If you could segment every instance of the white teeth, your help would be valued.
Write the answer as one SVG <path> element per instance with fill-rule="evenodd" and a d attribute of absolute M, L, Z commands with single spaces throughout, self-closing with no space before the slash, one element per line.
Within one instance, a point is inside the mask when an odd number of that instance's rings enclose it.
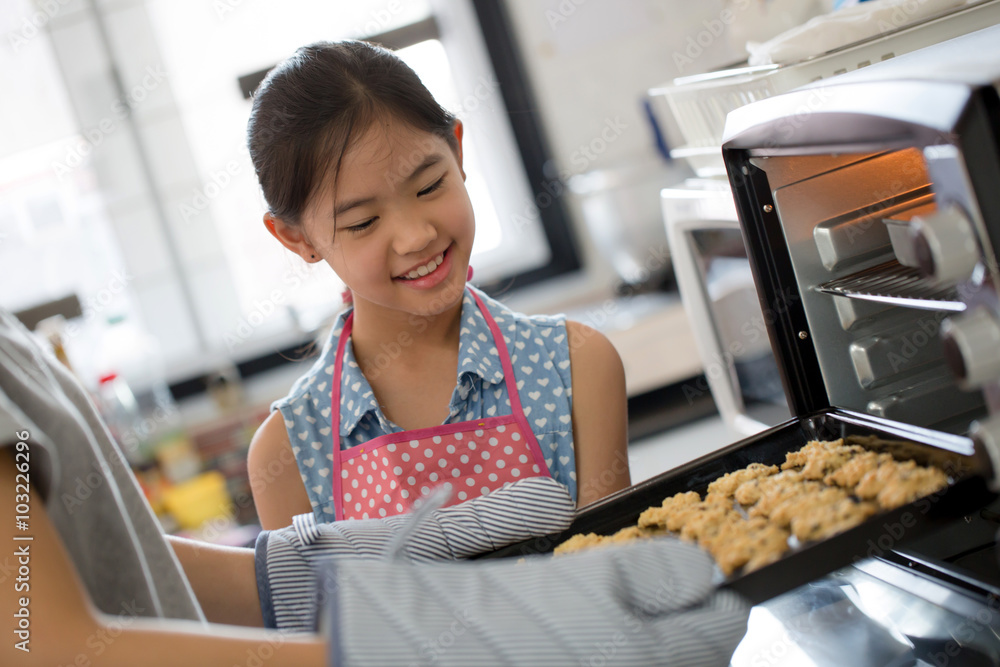
<path fill-rule="evenodd" d="M 411 279 L 415 279 L 426 275 L 434 271 L 443 262 L 444 252 L 433 259 L 427 264 L 416 269 L 406 274 L 406 278 Z"/>

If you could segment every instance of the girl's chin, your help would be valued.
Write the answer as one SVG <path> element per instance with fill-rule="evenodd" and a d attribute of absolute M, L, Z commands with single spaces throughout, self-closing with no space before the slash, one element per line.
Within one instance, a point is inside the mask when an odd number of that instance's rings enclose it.
<path fill-rule="evenodd" d="M 429 294 L 417 295 L 415 306 L 421 315 L 429 316 L 442 314 L 461 304 L 464 295 L 465 281 L 449 281 L 440 285 L 440 289 L 435 291 L 433 295 Z M 407 299 L 413 303 L 414 299 Z"/>
<path fill-rule="evenodd" d="M 464 294 L 466 283 L 463 276 L 463 280 L 456 280 L 450 279 L 442 283 L 434 291 L 414 290 L 408 289 L 402 292 L 396 290 L 391 294 L 386 294 L 381 297 L 369 298 L 363 295 L 355 293 L 354 298 L 354 306 L 356 310 L 359 306 L 364 310 L 371 308 L 428 317 L 442 314 L 461 304 Z"/>

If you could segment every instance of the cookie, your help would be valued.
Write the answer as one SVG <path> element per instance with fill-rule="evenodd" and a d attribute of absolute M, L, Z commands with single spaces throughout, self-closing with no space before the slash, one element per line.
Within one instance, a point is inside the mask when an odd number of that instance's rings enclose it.
<path fill-rule="evenodd" d="M 732 497 L 738 486 L 747 481 L 753 479 L 772 475 L 778 472 L 777 466 L 770 466 L 759 463 L 753 463 L 743 469 L 728 473 L 717 479 L 708 486 L 708 494 L 720 494 L 726 497 Z"/>
<path fill-rule="evenodd" d="M 844 444 L 842 438 L 834 441 L 810 441 L 803 447 L 798 450 L 786 454 L 786 461 L 782 464 L 781 469 L 786 470 L 793 468 L 801 468 L 806 465 L 810 457 L 818 453 L 842 446 Z"/>
<path fill-rule="evenodd" d="M 936 492 L 946 487 L 948 483 L 948 477 L 940 469 L 929 467 L 918 467 L 904 471 L 886 482 L 876 496 L 876 500 L 881 508 L 887 510 L 896 508 L 914 501 L 919 498 Z"/>
<path fill-rule="evenodd" d="M 798 495 L 790 495 L 787 499 L 775 506 L 768 516 L 771 522 L 780 527 L 788 527 L 796 517 L 809 514 L 820 513 L 840 502 L 849 498 L 847 492 L 839 488 L 823 487 L 816 487 L 811 490 Z"/>
<path fill-rule="evenodd" d="M 679 493 L 664 500 L 660 507 L 652 507 L 643 511 L 638 520 L 638 526 L 642 528 L 651 528 L 655 527 L 666 528 L 667 520 L 671 513 L 685 506 L 700 503 L 701 499 L 699 494 L 695 492 L 687 492 L 685 493 Z"/>
<path fill-rule="evenodd" d="M 602 536 L 594 533 L 580 534 L 575 535 L 554 549 L 553 554 L 558 555 L 580 551 L 588 549 L 626 543 L 640 539 L 646 539 L 659 536 L 666 535 L 666 531 L 659 529 L 643 529 L 637 526 L 628 526 L 609 536 Z"/>
<path fill-rule="evenodd" d="M 912 461 L 898 462 L 893 460 L 880 463 L 878 467 L 865 474 L 854 490 L 855 495 L 862 499 L 869 500 L 876 498 L 886 484 L 895 477 L 916 469 L 916 463 Z"/>
<path fill-rule="evenodd" d="M 777 508 L 784 503 L 804 495 L 817 492 L 824 488 L 820 482 L 804 480 L 777 485 L 766 490 L 761 496 L 757 503 L 752 506 L 747 513 L 751 516 L 757 516 L 768 517 Z"/>
<path fill-rule="evenodd" d="M 688 517 L 680 532 L 680 537 L 687 541 L 696 541 L 703 535 L 714 535 L 724 523 L 735 518 L 742 519 L 731 506 L 715 503 L 711 504 L 705 503 L 700 507 L 698 512 Z"/>
<path fill-rule="evenodd" d="M 817 480 L 822 480 L 849 462 L 856 456 L 865 452 L 861 447 L 843 446 L 826 450 L 817 450 L 809 457 L 802 469 L 802 474 L 806 479 Z"/>
<path fill-rule="evenodd" d="M 802 542 L 824 539 L 840 533 L 861 523 L 877 511 L 876 504 L 868 502 L 856 502 L 847 496 L 833 503 L 814 505 L 796 514 L 791 520 L 790 525 L 792 533 Z"/>
<path fill-rule="evenodd" d="M 594 533 L 581 534 L 574 535 L 553 550 L 554 555 L 557 555 L 576 552 L 593 547 L 598 546 L 604 542 L 606 536 L 601 536 Z"/>
<path fill-rule="evenodd" d="M 672 512 L 667 518 L 665 526 L 667 530 L 677 533 L 682 531 L 687 524 L 691 521 L 700 519 L 704 513 L 708 512 L 714 508 L 718 508 L 719 505 L 700 503 L 685 505 Z"/>
<path fill-rule="evenodd" d="M 812 441 L 800 450 L 788 454 L 781 469 L 800 469 L 805 479 L 821 480 L 852 460 L 855 456 L 865 453 L 865 449 L 857 445 L 847 445 L 841 440 L 827 442 L 821 441 Z"/>
<path fill-rule="evenodd" d="M 797 483 L 804 479 L 799 471 L 787 470 L 771 476 L 754 479 L 746 482 L 738 487 L 734 495 L 735 500 L 746 508 L 757 503 L 761 496 L 770 493 L 776 488 Z"/>
<path fill-rule="evenodd" d="M 752 562 L 759 567 L 780 557 L 788 548 L 788 532 L 761 518 L 754 519 L 726 522 L 712 539 L 704 541 L 702 545 L 713 557 L 722 572 L 727 576 Z"/>
<path fill-rule="evenodd" d="M 824 477 L 824 483 L 850 489 L 854 489 L 868 472 L 876 469 L 883 463 L 892 461 L 891 455 L 872 452 L 864 452 L 857 455 L 836 470 Z"/>

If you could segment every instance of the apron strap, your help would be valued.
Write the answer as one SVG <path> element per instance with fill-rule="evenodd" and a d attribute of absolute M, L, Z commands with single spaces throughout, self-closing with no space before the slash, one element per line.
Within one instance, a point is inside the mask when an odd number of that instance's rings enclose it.
<path fill-rule="evenodd" d="M 347 318 L 339 339 L 334 368 L 331 380 L 332 389 L 331 408 L 331 422 L 334 445 L 333 449 L 334 453 L 340 449 L 340 437 L 339 433 L 340 417 L 340 402 L 342 371 L 342 364 L 346 343 L 353 329 L 353 309 Z M 337 421 L 332 420 L 335 414 Z"/>
<path fill-rule="evenodd" d="M 503 335 L 491 314 L 479 297 L 475 292 L 470 291 L 486 321 L 493 335 L 494 342 L 499 354 L 509 398 L 511 403 L 512 413 L 526 423 L 517 388 L 511 360 Z"/>

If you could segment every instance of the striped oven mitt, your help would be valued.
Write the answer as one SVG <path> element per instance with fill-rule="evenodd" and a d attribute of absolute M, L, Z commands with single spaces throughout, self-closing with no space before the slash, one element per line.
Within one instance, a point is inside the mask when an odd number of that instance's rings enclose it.
<path fill-rule="evenodd" d="M 317 524 L 312 514 L 294 516 L 292 527 L 262 532 L 257 539 L 255 550 L 258 587 L 265 626 L 284 630 L 314 632 L 317 628 L 317 611 L 321 603 L 322 591 L 318 583 L 320 564 L 330 559 L 392 559 L 400 562 L 454 560 L 492 551 L 513 543 L 566 530 L 574 518 L 575 505 L 565 486 L 550 478 L 534 477 L 521 480 L 464 503 L 441 509 L 450 492 L 448 484 L 437 488 L 413 513 L 380 519 L 346 521 Z"/>
<path fill-rule="evenodd" d="M 735 592 L 718 590 L 712 582 L 714 566 L 707 553 L 673 538 L 659 538 L 552 558 L 537 555 L 520 562 L 505 560 L 415 564 L 397 561 L 330 560 L 324 569 L 325 604 L 322 630 L 330 645 L 329 664 L 337 666 L 414 665 L 458 666 L 492 665 L 571 666 L 591 665 L 700 667 L 725 666 L 745 633 L 749 607 Z"/>

